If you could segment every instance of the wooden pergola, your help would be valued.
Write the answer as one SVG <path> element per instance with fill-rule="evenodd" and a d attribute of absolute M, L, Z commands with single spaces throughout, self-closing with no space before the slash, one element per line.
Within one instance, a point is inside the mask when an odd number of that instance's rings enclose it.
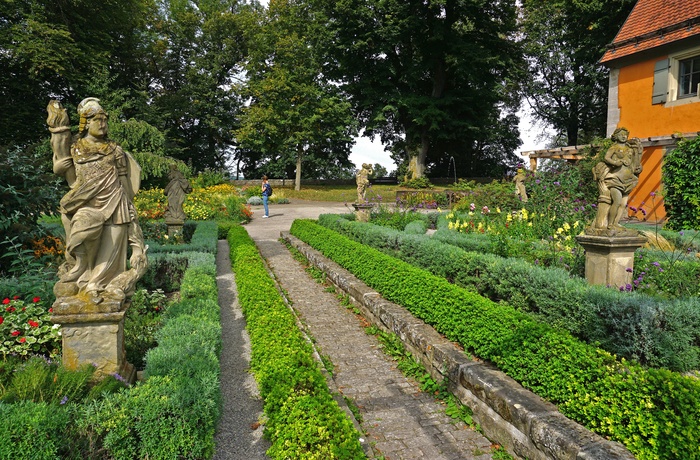
<path fill-rule="evenodd" d="M 538 159 L 556 159 L 574 162 L 578 161 L 584 158 L 581 152 L 586 148 L 591 146 L 589 144 L 577 146 L 571 146 L 548 149 L 528 151 L 522 151 L 520 155 L 529 157 L 530 166 L 530 170 L 535 171 L 537 168 L 537 163 Z M 676 144 L 681 139 L 693 139 L 700 135 L 700 132 L 692 132 L 690 133 L 679 133 L 668 135 L 654 137 L 640 138 L 642 142 L 643 147 L 671 146 Z"/>

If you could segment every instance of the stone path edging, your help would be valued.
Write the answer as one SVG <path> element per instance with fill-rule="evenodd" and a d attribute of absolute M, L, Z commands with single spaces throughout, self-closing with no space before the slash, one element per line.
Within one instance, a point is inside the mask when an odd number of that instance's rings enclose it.
<path fill-rule="evenodd" d="M 448 378 L 448 387 L 462 402 L 473 410 L 475 419 L 489 438 L 507 447 L 509 451 L 521 457 L 533 460 L 593 460 L 610 459 L 633 460 L 634 456 L 620 443 L 608 441 L 562 415 L 555 406 L 522 387 L 515 381 L 494 367 L 484 362 L 470 360 L 466 355 L 432 328 L 416 318 L 403 308 L 385 300 L 350 273 L 287 232 L 282 232 L 281 236 L 304 255 L 315 266 L 324 272 L 332 283 L 348 294 L 370 322 L 381 329 L 395 334 L 400 337 L 409 351 L 417 357 L 436 379 Z"/>

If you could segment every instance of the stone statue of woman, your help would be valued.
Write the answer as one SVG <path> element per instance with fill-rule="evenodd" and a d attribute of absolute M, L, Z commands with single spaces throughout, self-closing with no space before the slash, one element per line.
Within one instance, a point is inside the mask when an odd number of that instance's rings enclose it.
<path fill-rule="evenodd" d="M 191 185 L 175 165 L 171 165 L 169 175 L 170 181 L 163 191 L 167 197 L 167 208 L 165 211 L 165 218 L 166 224 L 173 225 L 183 225 L 186 216 L 183 210 L 183 205 L 187 194 L 192 191 Z"/>
<path fill-rule="evenodd" d="M 369 176 L 372 172 L 372 166 L 366 163 L 362 163 L 362 168 L 358 172 L 356 178 L 358 199 L 357 203 L 361 204 L 366 202 L 366 190 L 369 183 Z"/>
<path fill-rule="evenodd" d="M 133 199 L 140 186 L 140 169 L 135 160 L 116 143 L 108 138 L 107 114 L 96 98 L 86 98 L 78 105 L 79 125 L 77 135 L 71 139 L 70 124 L 66 111 L 58 101 L 51 101 L 47 109 L 49 114 L 47 123 L 51 132 L 54 172 L 66 178 L 71 190 L 60 200 L 61 216 L 66 235 L 66 261 L 59 270 L 59 280 L 54 289 L 57 298 L 84 295 L 91 304 L 98 305 L 106 298 L 120 302 L 132 294 L 136 281 L 144 274 L 147 267 L 146 248 L 135 210 Z M 130 247 L 132 252 L 127 270 L 127 254 Z"/>

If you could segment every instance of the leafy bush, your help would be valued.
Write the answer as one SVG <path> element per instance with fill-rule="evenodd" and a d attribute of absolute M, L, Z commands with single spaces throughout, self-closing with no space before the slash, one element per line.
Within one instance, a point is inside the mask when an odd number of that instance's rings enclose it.
<path fill-rule="evenodd" d="M 427 177 L 422 177 L 416 178 L 404 181 L 400 183 L 400 186 L 407 188 L 416 189 L 425 189 L 432 188 L 433 186 Z"/>
<path fill-rule="evenodd" d="M 515 188 L 512 182 L 495 180 L 487 184 L 481 184 L 474 181 L 467 181 L 460 179 L 455 187 L 464 196 L 453 206 L 452 210 L 458 212 L 468 210 L 473 202 L 480 209 L 485 206 L 493 210 L 500 208 L 506 211 L 516 209 L 520 209 L 522 205 L 514 192 Z"/>
<path fill-rule="evenodd" d="M 246 317 L 247 326 L 251 339 L 251 368 L 256 376 L 268 419 L 265 433 L 273 443 L 267 454 L 272 458 L 299 458 L 354 459 L 365 458 L 358 440 L 359 434 L 331 396 L 323 376 L 312 356 L 313 351 L 297 327 L 294 317 L 280 296 L 273 281 L 268 274 L 257 249 L 245 230 L 240 227 L 232 227 L 228 236 L 232 263 L 236 278 L 240 303 Z"/>
<path fill-rule="evenodd" d="M 58 325 L 54 325 L 50 319 L 50 308 L 44 307 L 39 297 L 35 297 L 30 304 L 18 298 L 5 298 L 2 302 L 0 313 L 0 352 L 4 358 L 11 353 L 26 356 L 32 354 L 41 354 L 51 358 L 60 355 L 61 340 Z"/>
<path fill-rule="evenodd" d="M 263 204 L 262 198 L 259 196 L 252 196 L 247 199 L 247 204 L 255 206 L 258 206 Z"/>
<path fill-rule="evenodd" d="M 666 153 L 662 166 L 664 190 L 664 205 L 668 218 L 665 227 L 672 229 L 695 229 L 700 228 L 700 136 L 690 140 L 683 139 L 679 142 L 676 148 Z"/>
<path fill-rule="evenodd" d="M 499 257 L 488 253 L 487 242 L 473 238 L 482 234 L 459 235 L 451 232 L 447 241 L 439 235 L 445 235 L 441 229 L 431 237 L 420 235 L 406 235 L 401 232 L 365 223 L 351 222 L 332 215 L 321 215 L 318 222 L 355 240 L 419 267 L 471 291 L 479 293 L 495 301 L 504 301 L 515 307 L 590 343 L 598 343 L 608 351 L 648 365 L 682 371 L 700 368 L 700 305 L 695 298 L 662 302 L 655 298 L 635 293 L 629 293 L 598 286 L 589 286 L 582 278 L 572 278 L 562 269 L 535 266 L 520 259 Z M 454 242 L 471 252 L 452 246 Z"/>
<path fill-rule="evenodd" d="M 700 412 L 700 382 L 694 378 L 682 376 L 663 369 L 644 369 L 639 365 L 617 360 L 607 352 L 580 342 L 568 334 L 533 320 L 509 306 L 497 304 L 478 295 L 455 286 L 422 270 L 343 237 L 308 220 L 295 220 L 290 232 L 352 273 L 388 300 L 403 306 L 451 340 L 460 343 L 467 351 L 492 362 L 523 385 L 558 406 L 562 413 L 601 435 L 625 444 L 636 457 L 642 460 L 663 459 L 700 459 L 696 441 L 700 438 L 700 419 L 686 415 Z"/>
<path fill-rule="evenodd" d="M 181 280 L 188 266 L 188 259 L 180 255 L 176 255 L 164 253 L 149 255 L 149 265 L 147 270 L 143 277 L 139 280 L 137 286 L 151 291 L 160 290 L 170 293 L 179 290 Z"/>
<path fill-rule="evenodd" d="M 427 223 L 422 220 L 417 220 L 408 223 L 404 229 L 404 232 L 410 234 L 416 234 L 421 235 L 426 233 L 427 229 Z"/>

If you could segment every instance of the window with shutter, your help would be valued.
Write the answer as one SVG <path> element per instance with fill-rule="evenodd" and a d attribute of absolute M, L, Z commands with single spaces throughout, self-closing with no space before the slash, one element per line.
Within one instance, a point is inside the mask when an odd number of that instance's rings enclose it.
<path fill-rule="evenodd" d="M 670 65 L 670 59 L 665 59 L 660 61 L 656 62 L 654 72 L 653 87 L 652 100 L 652 104 L 661 104 L 667 102 L 668 88 L 668 73 Z"/>

